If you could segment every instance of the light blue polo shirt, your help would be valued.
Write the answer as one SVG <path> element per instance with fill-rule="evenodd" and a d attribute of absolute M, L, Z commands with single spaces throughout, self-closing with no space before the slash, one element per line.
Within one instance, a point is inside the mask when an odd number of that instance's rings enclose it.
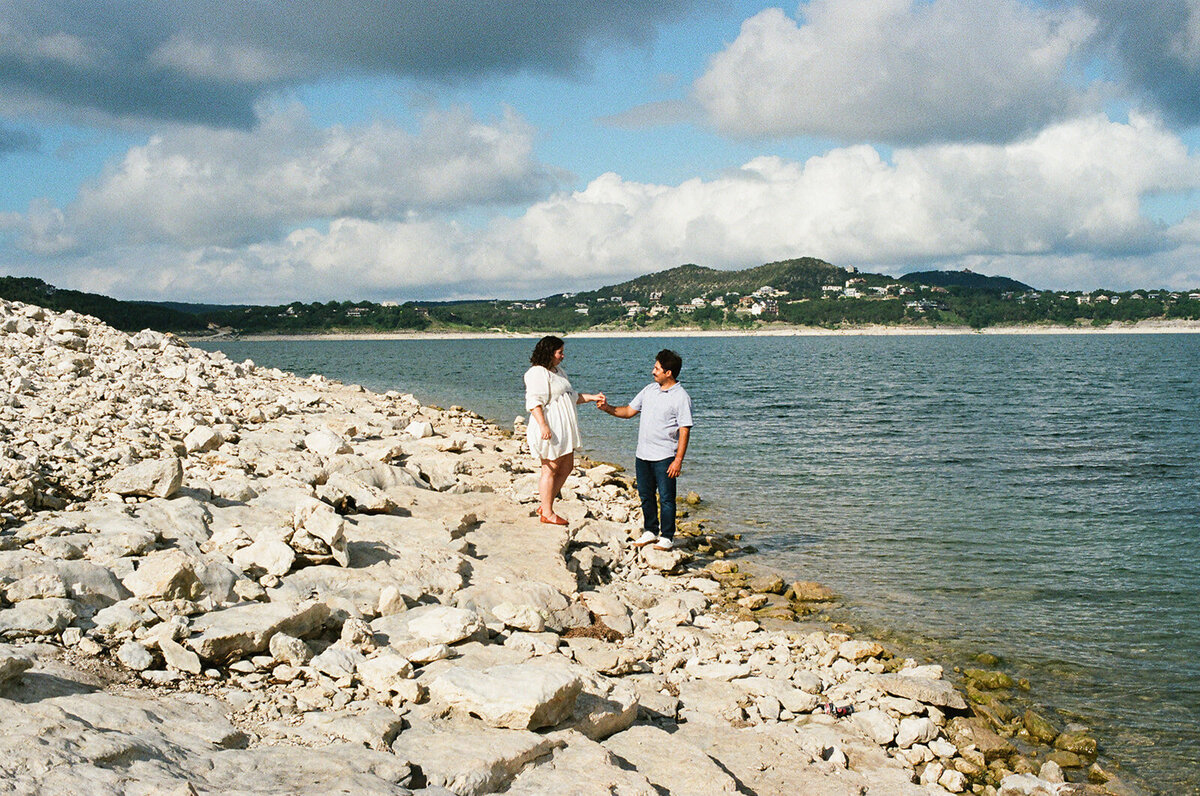
<path fill-rule="evenodd" d="M 640 391 L 630 403 L 629 407 L 640 413 L 639 433 L 636 457 L 648 461 L 658 461 L 674 457 L 677 453 L 680 427 L 693 427 L 691 398 L 679 382 L 664 392 L 657 383 L 652 382 Z"/>

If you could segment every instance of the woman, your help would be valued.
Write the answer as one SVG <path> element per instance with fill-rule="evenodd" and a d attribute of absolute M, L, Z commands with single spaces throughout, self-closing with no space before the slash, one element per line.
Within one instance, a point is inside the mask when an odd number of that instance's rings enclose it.
<path fill-rule="evenodd" d="M 574 451 L 581 445 L 575 406 L 580 403 L 604 401 L 604 394 L 579 394 L 574 391 L 561 364 L 564 358 L 565 341 L 555 336 L 545 336 L 536 344 L 530 359 L 532 365 L 525 374 L 526 408 L 530 413 L 527 438 L 530 450 L 541 462 L 539 489 L 540 503 L 538 512 L 541 522 L 565 526 L 568 522 L 554 513 L 553 503 L 574 466 Z"/>

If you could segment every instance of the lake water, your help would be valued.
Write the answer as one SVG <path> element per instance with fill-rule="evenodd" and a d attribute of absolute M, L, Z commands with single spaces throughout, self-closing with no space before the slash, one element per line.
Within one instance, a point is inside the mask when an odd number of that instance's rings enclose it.
<path fill-rule="evenodd" d="M 697 423 L 680 488 L 700 491 L 709 515 L 759 549 L 762 559 L 800 578 L 823 581 L 844 596 L 852 622 L 906 652 L 966 665 L 980 651 L 1000 655 L 1006 672 L 1032 680 L 1031 703 L 1056 708 L 1059 721 L 1086 724 L 1100 736 L 1104 753 L 1162 793 L 1200 793 L 1200 336 L 1191 335 L 887 336 L 568 339 L 565 365 L 577 390 L 606 392 L 611 403 L 625 403 L 648 381 L 655 351 L 670 346 L 684 356 L 682 380 L 694 399 Z M 507 426 L 523 409 L 522 380 L 532 340 L 230 341 L 201 347 L 303 374 L 316 372 L 373 389 L 412 392 L 425 403 L 464 405 Z M 618 421 L 584 405 L 580 424 L 591 456 L 631 466 L 637 421 Z"/>

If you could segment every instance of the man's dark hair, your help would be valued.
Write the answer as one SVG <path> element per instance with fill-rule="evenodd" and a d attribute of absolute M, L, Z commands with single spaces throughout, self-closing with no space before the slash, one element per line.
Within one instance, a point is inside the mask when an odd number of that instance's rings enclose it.
<path fill-rule="evenodd" d="M 564 340 L 556 336 L 551 335 L 541 338 L 535 346 L 531 355 L 530 360 L 531 364 L 535 366 L 541 366 L 549 369 L 553 367 L 553 357 L 554 353 L 565 345 Z"/>
<path fill-rule="evenodd" d="M 682 359 L 680 355 L 672 350 L 668 349 L 662 349 L 656 356 L 656 360 L 660 365 L 664 371 L 669 371 L 674 379 L 678 380 L 682 365 Z"/>

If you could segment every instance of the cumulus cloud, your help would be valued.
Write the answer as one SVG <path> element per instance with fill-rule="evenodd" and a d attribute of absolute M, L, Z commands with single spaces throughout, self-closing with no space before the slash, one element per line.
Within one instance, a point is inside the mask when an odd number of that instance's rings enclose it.
<path fill-rule="evenodd" d="M 453 80 L 529 70 L 564 75 L 582 71 L 594 46 L 649 42 L 658 25 L 707 0 L 562 0 L 552 3 L 451 0 L 421 3 L 399 3 L 376 0 L 295 0 L 284 3 L 230 3 L 213 0 L 137 0 L 99 4 L 92 0 L 6 0 L 0 3 L 0 107 L 91 111 L 115 118 L 153 119 L 245 128 L 255 124 L 254 102 L 272 88 L 322 77 L 387 74 L 434 80 Z"/>
<path fill-rule="evenodd" d="M 146 145 L 135 147 L 102 174 L 82 186 L 76 199 L 62 211 L 39 202 L 31 208 L 20 243 L 26 249 L 43 253 L 77 246 L 89 250 L 116 245 L 167 243 L 187 247 L 245 244 L 276 237 L 291 226 L 317 219 L 352 218 L 395 219 L 421 212 L 530 202 L 549 194 L 560 176 L 537 161 L 532 153 L 534 129 L 510 110 L 494 123 L 484 123 L 462 109 L 429 112 L 415 134 L 384 120 L 357 127 L 317 127 L 300 107 L 265 112 L 259 125 L 252 131 L 181 128 L 152 138 Z"/>
<path fill-rule="evenodd" d="M 813 0 L 802 8 L 803 20 L 794 20 L 778 9 L 768 9 L 746 20 L 737 39 L 714 57 L 693 88 L 693 98 L 717 130 L 741 137 L 813 135 L 846 141 L 874 140 L 909 143 L 963 140 L 1004 142 L 1079 113 L 1088 101 L 1067 83 L 1073 60 L 1092 30 L 1089 18 L 1077 10 L 1034 7 L 1012 0 Z"/>
<path fill-rule="evenodd" d="M 1200 122 L 1200 2 L 1196 0 L 1160 0 L 1146 4 L 1122 2 L 1118 0 L 1083 0 L 1083 4 L 1099 21 L 1101 38 L 1120 69 L 1125 84 L 1134 96 L 1143 98 L 1173 121 L 1189 125 Z"/>
<path fill-rule="evenodd" d="M 1063 123 L 1011 144 L 932 145 L 895 151 L 889 160 L 865 144 L 841 148 L 802 162 L 762 156 L 713 179 L 661 185 L 630 181 L 612 173 L 600 176 L 579 192 L 557 194 L 535 203 L 517 218 L 500 217 L 478 227 L 436 219 L 338 218 L 325 228 L 305 227 L 249 245 L 176 249 L 172 256 L 144 247 L 112 251 L 109 269 L 96 270 L 101 254 L 85 259 L 93 283 L 120 275 L 114 287 L 127 297 L 231 300 L 228 285 L 239 285 L 238 301 L 276 302 L 321 299 L 539 295 L 599 285 L 688 262 L 739 268 L 795 256 L 817 256 L 837 264 L 893 273 L 919 266 L 970 267 L 990 273 L 1008 273 L 1032 284 L 1053 287 L 1069 284 L 1175 286 L 1197 270 L 1184 259 L 1200 245 L 1200 220 L 1190 219 L 1169 229 L 1148 219 L 1140 210 L 1144 196 L 1200 188 L 1200 164 L 1177 137 L 1152 118 L 1138 116 L 1123 124 L 1096 115 Z M 73 279 L 86 278 L 77 265 Z"/>

